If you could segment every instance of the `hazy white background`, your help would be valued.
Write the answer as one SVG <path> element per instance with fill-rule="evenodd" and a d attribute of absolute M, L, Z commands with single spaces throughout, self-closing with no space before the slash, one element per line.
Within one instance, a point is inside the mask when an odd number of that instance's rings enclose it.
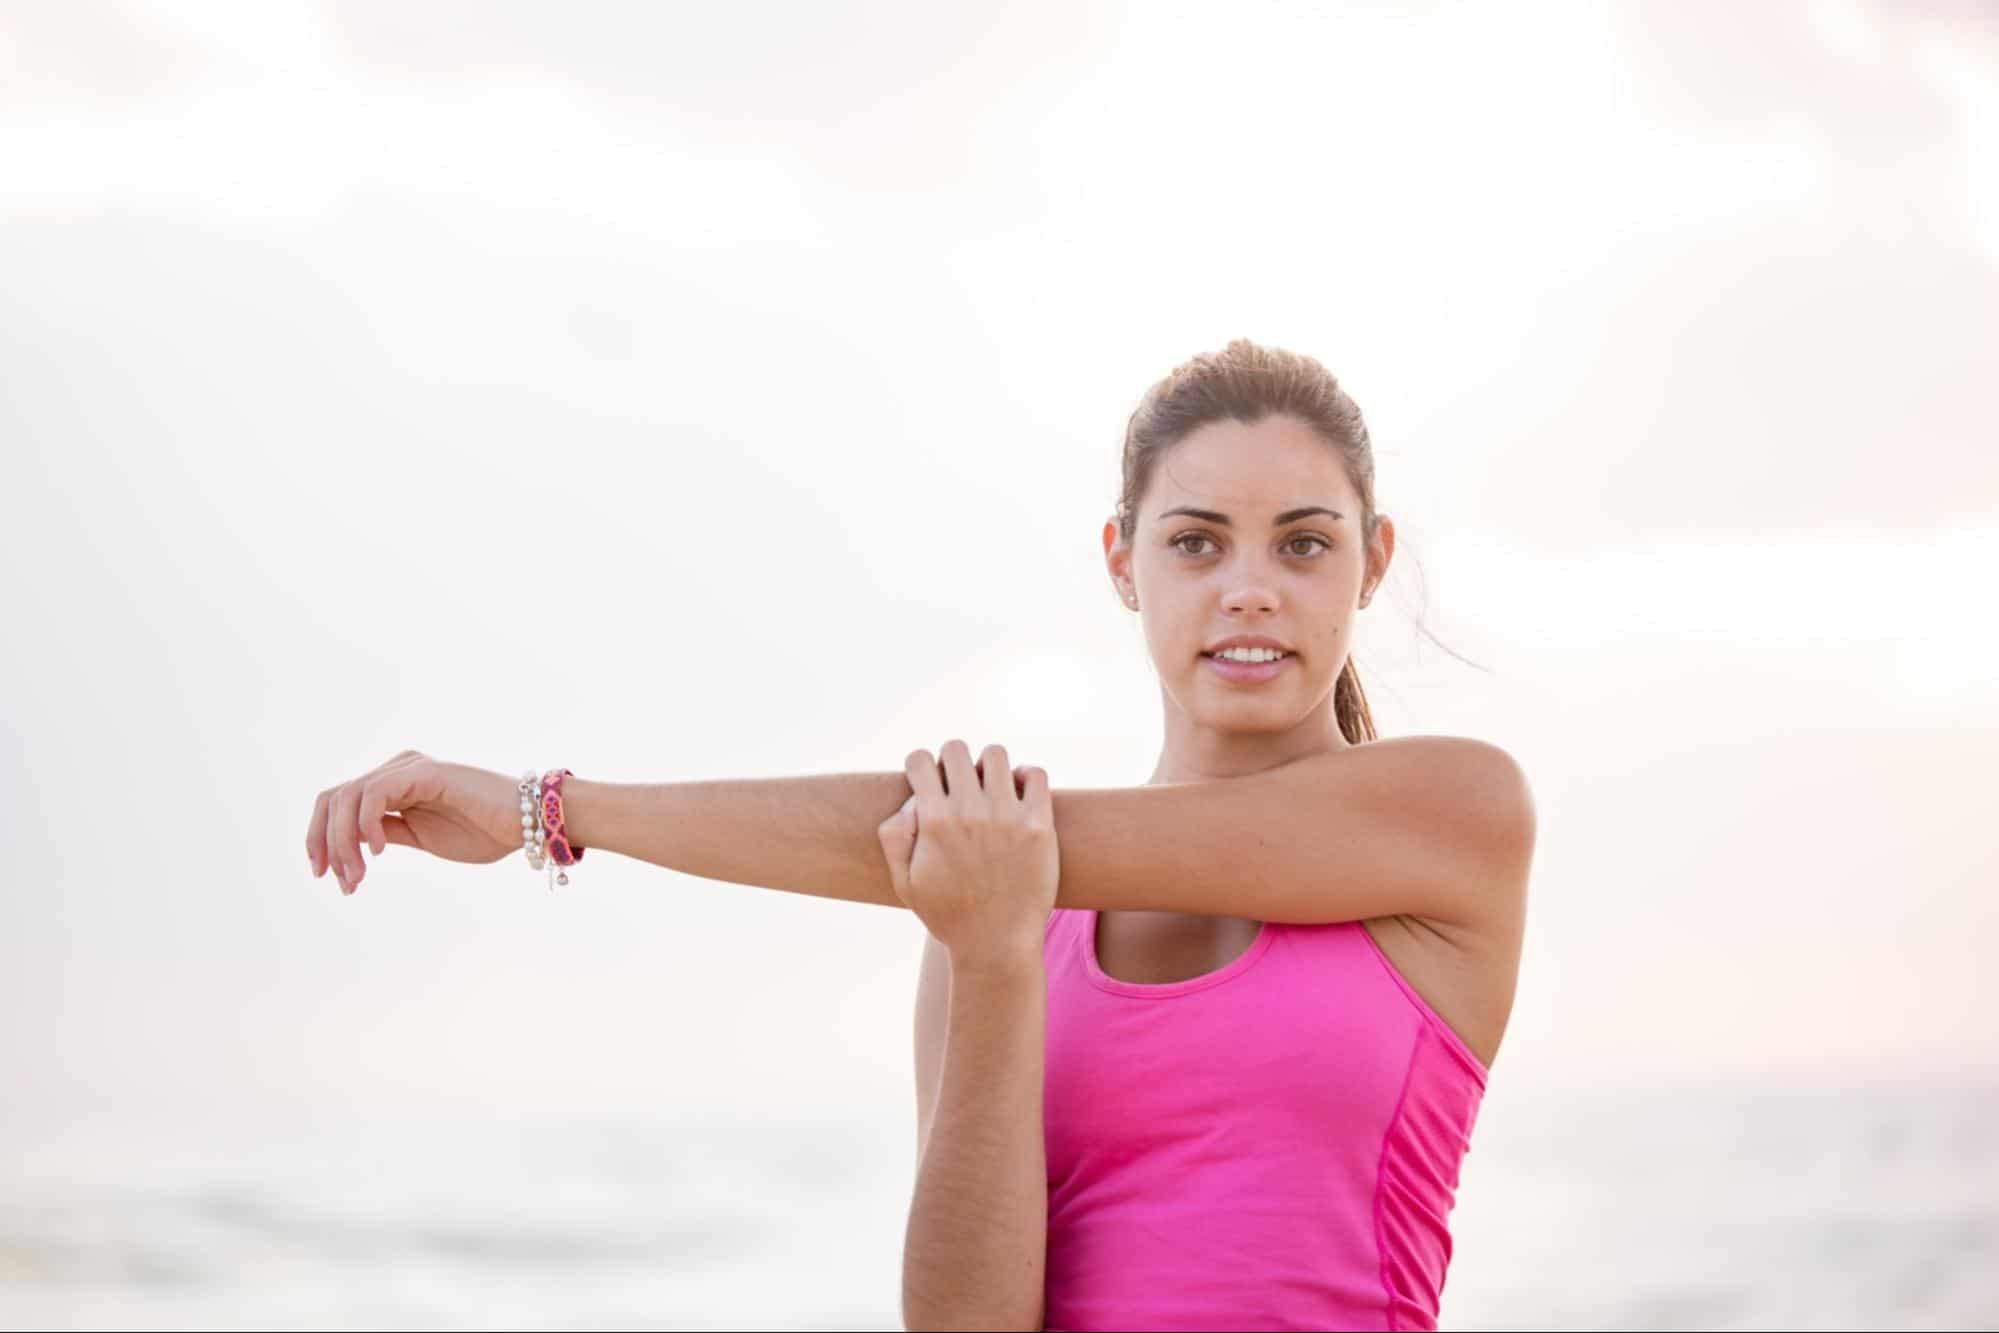
<path fill-rule="evenodd" d="M 90 3 L 0 5 L 0 441 L 5 457 L 0 1083 L 0 1318 L 19 1323 L 892 1326 L 915 1135 L 909 1016 L 923 932 L 906 913 L 697 880 L 593 856 L 555 896 L 517 859 L 475 870 L 391 847 L 352 900 L 308 873 L 303 837 L 315 794 L 408 747 L 509 772 L 559 765 L 615 782 L 897 769 L 909 748 L 997 741 L 1065 787 L 1142 783 L 1158 755 L 1161 704 L 1137 622 L 1110 591 L 1100 552 L 1125 418 L 1145 388 L 1186 357 L 1242 335 L 1318 356 L 1362 405 L 1402 547 L 1356 654 L 1382 731 L 1474 734 L 1512 750 L 1533 780 L 1541 829 L 1520 995 L 1461 1184 L 1447 1326 L 1986 1325 L 1999 1320 L 1999 1023 L 1993 575 L 1999 572 L 1999 12 L 1982 3 L 1669 5 Z"/>

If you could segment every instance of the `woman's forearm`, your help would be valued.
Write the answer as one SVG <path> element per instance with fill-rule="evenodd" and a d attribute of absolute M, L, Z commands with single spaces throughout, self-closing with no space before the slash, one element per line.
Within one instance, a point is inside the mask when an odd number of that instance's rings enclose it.
<path fill-rule="evenodd" d="M 905 1233 L 902 1309 L 906 1329 L 1038 1330 L 1042 1327 L 1047 1228 L 1047 1182 L 1043 1113 L 1046 971 L 1038 951 L 1015 964 L 976 971 L 952 970 L 948 1025 L 938 1100 L 920 1164 Z"/>
<path fill-rule="evenodd" d="M 702 878 L 900 908 L 876 829 L 912 795 L 907 777 L 897 771 L 637 784 L 593 782 L 570 776 L 563 785 L 563 818 L 571 841 L 587 849 L 602 849 Z"/>

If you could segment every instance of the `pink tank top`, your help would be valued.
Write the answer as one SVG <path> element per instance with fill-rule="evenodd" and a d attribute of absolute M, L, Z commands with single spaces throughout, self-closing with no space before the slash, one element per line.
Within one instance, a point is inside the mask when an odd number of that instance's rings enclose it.
<path fill-rule="evenodd" d="M 1247 951 L 1218 971 L 1171 984 L 1139 985 L 1111 978 L 1097 965 L 1094 910 L 1057 908 L 1050 915 L 1044 946 L 1048 988 L 1044 1107 L 1048 1208 L 1044 1327 L 1048 1330 L 1434 1329 L 1451 1251 L 1448 1217 L 1488 1071 L 1403 979 L 1359 922 L 1316 925 L 1265 924 Z"/>

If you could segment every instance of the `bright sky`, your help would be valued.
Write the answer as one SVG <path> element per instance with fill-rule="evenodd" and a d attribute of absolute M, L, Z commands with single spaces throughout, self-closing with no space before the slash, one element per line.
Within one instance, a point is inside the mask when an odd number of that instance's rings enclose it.
<path fill-rule="evenodd" d="M 511 773 L 559 765 L 615 782 L 897 769 L 909 748 L 998 741 L 1065 787 L 1142 783 L 1159 752 L 1159 689 L 1099 552 L 1125 418 L 1145 387 L 1186 357 L 1244 335 L 1324 360 L 1366 412 L 1402 548 L 1358 654 L 1381 729 L 1489 738 L 1523 761 L 1541 814 L 1527 957 L 1495 1085 L 1973 1078 L 1999 1073 L 1999 841 L 1992 821 L 1999 640 L 1979 596 L 1999 568 L 1999 27 L 1980 3 L 1560 6 L 1148 5 L 245 4 L 14 6 L 0 16 L 0 438 L 6 441 L 4 745 L 6 1117 L 37 1122 L 84 1110 L 411 1104 L 879 1106 L 912 1116 L 909 1025 L 922 927 L 908 914 L 690 879 L 623 859 L 590 860 L 555 897 L 517 860 L 473 870 L 393 847 L 352 901 L 308 874 L 301 841 L 315 793 L 407 747 Z"/>

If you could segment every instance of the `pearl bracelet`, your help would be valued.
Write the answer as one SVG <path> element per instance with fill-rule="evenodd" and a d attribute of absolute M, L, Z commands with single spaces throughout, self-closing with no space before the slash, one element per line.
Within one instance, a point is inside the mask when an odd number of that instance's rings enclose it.
<path fill-rule="evenodd" d="M 521 802 L 521 817 L 524 854 L 531 868 L 539 873 L 544 867 L 545 845 L 546 834 L 540 819 L 541 799 L 541 783 L 533 771 L 524 771 L 518 786 Z"/>

